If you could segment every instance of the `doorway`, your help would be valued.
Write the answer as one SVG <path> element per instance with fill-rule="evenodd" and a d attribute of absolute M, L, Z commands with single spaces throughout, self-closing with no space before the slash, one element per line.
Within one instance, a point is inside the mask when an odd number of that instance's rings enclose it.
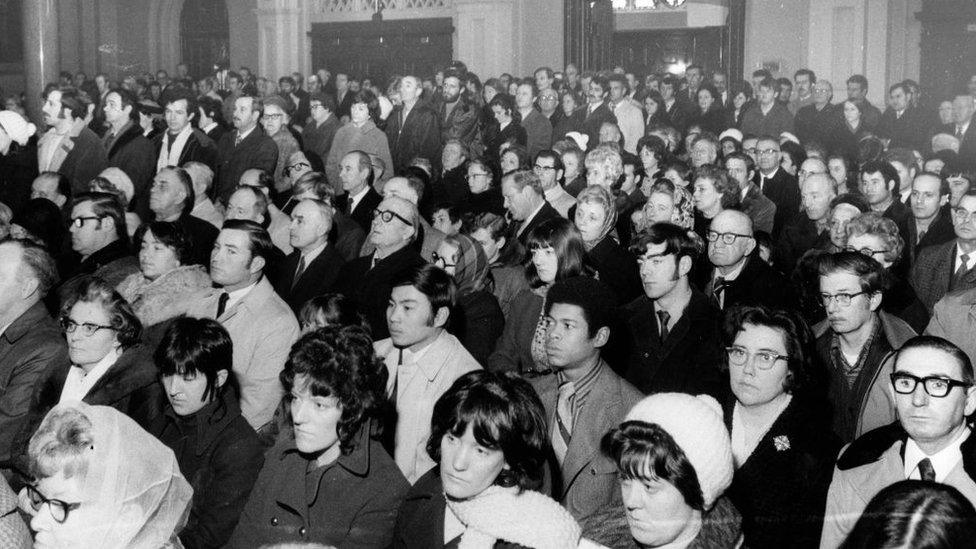
<path fill-rule="evenodd" d="M 215 65 L 227 66 L 229 59 L 229 23 L 227 9 L 225 0 L 185 0 L 181 14 L 181 33 L 182 61 L 187 64 L 191 75 L 197 78 L 214 73 Z"/>

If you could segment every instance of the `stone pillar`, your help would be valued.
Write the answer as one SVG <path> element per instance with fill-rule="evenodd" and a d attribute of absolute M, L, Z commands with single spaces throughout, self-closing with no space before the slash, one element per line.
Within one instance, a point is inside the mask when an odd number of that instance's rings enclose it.
<path fill-rule="evenodd" d="M 455 0 L 456 16 L 455 30 L 457 37 L 455 59 L 462 59 L 472 71 L 485 77 L 489 75 L 496 76 L 504 72 L 511 72 L 520 66 L 520 59 L 516 59 L 514 22 L 514 0 Z"/>
<path fill-rule="evenodd" d="M 259 51 L 257 72 L 261 75 L 274 80 L 282 76 L 289 75 L 295 71 L 308 72 L 308 52 L 310 48 L 305 21 L 307 17 L 304 12 L 306 3 L 298 0 L 259 0 L 256 12 L 258 27 L 258 37 Z"/>
<path fill-rule="evenodd" d="M 57 0 L 26 0 L 21 2 L 22 11 L 24 65 L 28 115 L 40 129 L 43 121 L 41 110 L 42 100 L 40 96 L 46 84 L 50 82 L 57 82 L 60 68 L 58 32 Z"/>

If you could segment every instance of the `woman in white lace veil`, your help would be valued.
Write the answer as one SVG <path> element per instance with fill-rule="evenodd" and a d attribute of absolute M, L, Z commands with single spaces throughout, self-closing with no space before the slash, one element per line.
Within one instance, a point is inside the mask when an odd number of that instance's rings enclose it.
<path fill-rule="evenodd" d="M 33 516 L 30 525 L 35 534 L 35 547 L 120 548 L 167 548 L 185 522 L 193 490 L 182 476 L 173 452 L 141 428 L 130 418 L 110 407 L 89 405 L 79 402 L 67 402 L 52 408 L 32 438 L 28 449 L 31 473 L 35 481 L 20 493 L 21 508 Z"/>

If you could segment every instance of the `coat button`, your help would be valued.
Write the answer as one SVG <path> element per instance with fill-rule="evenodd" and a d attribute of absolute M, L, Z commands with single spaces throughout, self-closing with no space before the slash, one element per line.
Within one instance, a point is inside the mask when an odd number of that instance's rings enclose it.
<path fill-rule="evenodd" d="M 277 526 L 279 521 L 277 517 L 272 517 L 270 522 L 272 526 Z"/>
<path fill-rule="evenodd" d="M 301 527 L 299 530 L 299 534 L 301 537 L 305 537 L 307 531 L 305 527 Z"/>

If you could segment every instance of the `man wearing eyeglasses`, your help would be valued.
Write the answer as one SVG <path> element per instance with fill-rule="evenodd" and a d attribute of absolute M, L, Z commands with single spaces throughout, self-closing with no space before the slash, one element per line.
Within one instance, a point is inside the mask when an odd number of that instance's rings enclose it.
<path fill-rule="evenodd" d="M 798 215 L 801 200 L 797 178 L 780 167 L 781 159 L 781 151 L 778 141 L 775 137 L 767 136 L 760 138 L 756 145 L 756 157 L 758 169 L 754 180 L 764 195 L 768 197 L 776 206 L 772 235 L 776 239 L 784 226 Z"/>
<path fill-rule="evenodd" d="M 745 213 L 735 210 L 723 210 L 713 218 L 706 234 L 708 249 L 708 258 L 713 268 L 709 281 L 705 288 L 705 292 L 716 306 L 723 310 L 727 310 L 736 305 L 764 305 L 768 307 L 794 309 L 798 301 L 795 293 L 785 277 L 773 269 L 758 257 L 751 219 Z"/>
<path fill-rule="evenodd" d="M 544 193 L 545 200 L 564 217 L 568 217 L 569 211 L 577 202 L 560 184 L 564 171 L 564 166 L 559 154 L 554 151 L 548 149 L 539 152 L 534 158 L 533 171 L 540 179 Z"/>
<path fill-rule="evenodd" d="M 919 298 L 931 313 L 936 302 L 949 292 L 976 287 L 976 217 L 976 190 L 969 190 L 962 196 L 957 206 L 952 209 L 952 219 L 955 235 L 954 239 L 942 244 L 921 249 L 912 270 L 911 281 Z"/>
<path fill-rule="evenodd" d="M 889 423 L 895 419 L 894 411 L 883 374 L 883 364 L 889 352 L 900 347 L 916 334 L 906 322 L 880 309 L 885 281 L 884 267 L 875 260 L 859 252 L 846 251 L 822 256 L 819 267 L 819 285 L 820 297 L 827 314 L 827 320 L 814 327 L 817 352 L 830 373 L 828 398 L 834 410 L 833 430 L 843 442 L 849 442 L 869 430 Z"/>
<path fill-rule="evenodd" d="M 898 413 L 898 421 L 877 429 L 856 440 L 840 454 L 828 493 L 821 548 L 835 548 L 841 544 L 870 500 L 881 490 L 898 481 L 909 479 L 944 483 L 957 489 L 971 502 L 976 503 L 976 482 L 972 476 L 976 462 L 976 444 L 967 417 L 976 410 L 976 390 L 972 363 L 966 355 L 951 343 L 938 337 L 919 336 L 909 340 L 894 356 L 892 370 L 882 381 Z"/>

